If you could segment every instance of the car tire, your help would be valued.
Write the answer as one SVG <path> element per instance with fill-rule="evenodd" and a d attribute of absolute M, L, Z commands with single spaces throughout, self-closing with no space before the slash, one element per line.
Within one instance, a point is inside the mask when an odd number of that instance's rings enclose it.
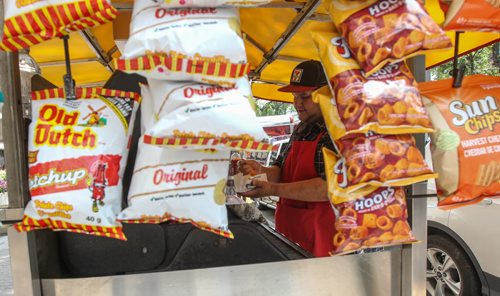
<path fill-rule="evenodd" d="M 436 234 L 428 235 L 426 276 L 427 278 L 427 296 L 446 296 L 451 295 L 466 296 L 481 295 L 481 285 L 476 271 L 470 259 L 463 249 L 452 239 L 448 236 Z"/>

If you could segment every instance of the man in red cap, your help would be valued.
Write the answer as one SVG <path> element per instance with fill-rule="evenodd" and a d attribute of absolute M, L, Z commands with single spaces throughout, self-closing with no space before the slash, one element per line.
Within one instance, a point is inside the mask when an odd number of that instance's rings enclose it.
<path fill-rule="evenodd" d="M 275 216 L 276 229 L 288 238 L 310 252 L 315 256 L 328 256 L 328 252 L 332 250 L 332 241 L 334 233 L 335 215 L 329 202 L 322 147 L 326 147 L 333 150 L 333 146 L 326 129 L 319 105 L 313 102 L 311 94 L 315 90 L 327 84 L 327 80 L 320 62 L 311 60 L 299 64 L 292 72 L 289 85 L 279 89 L 279 91 L 293 93 L 294 99 L 294 106 L 301 122 L 294 131 L 288 144 L 273 165 L 269 167 L 265 167 L 252 160 L 243 160 L 238 163 L 243 174 L 260 173 L 267 173 L 268 182 L 255 180 L 253 184 L 256 188 L 243 194 L 249 197 L 280 196 L 277 206 Z"/>

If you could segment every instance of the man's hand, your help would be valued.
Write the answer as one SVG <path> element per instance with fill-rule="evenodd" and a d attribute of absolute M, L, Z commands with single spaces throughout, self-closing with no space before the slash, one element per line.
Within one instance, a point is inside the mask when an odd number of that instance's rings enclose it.
<path fill-rule="evenodd" d="M 254 160 L 242 160 L 238 161 L 238 170 L 245 175 L 251 175 L 253 176 L 264 172 L 264 168 L 261 164 Z"/>
<path fill-rule="evenodd" d="M 246 192 L 240 193 L 240 195 L 247 197 L 255 198 L 269 196 L 277 196 L 278 184 L 270 182 L 257 180 L 252 180 L 252 185 L 256 187 L 255 188 L 251 190 Z"/>

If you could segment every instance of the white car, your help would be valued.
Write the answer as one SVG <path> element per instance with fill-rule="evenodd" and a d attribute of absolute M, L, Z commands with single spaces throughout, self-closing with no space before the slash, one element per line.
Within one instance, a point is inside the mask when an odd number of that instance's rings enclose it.
<path fill-rule="evenodd" d="M 500 295 L 500 199 L 485 199 L 477 204 L 446 211 L 437 208 L 437 198 L 430 198 L 428 202 L 428 235 L 427 258 L 427 295 L 458 295 L 462 296 L 491 295 Z"/>

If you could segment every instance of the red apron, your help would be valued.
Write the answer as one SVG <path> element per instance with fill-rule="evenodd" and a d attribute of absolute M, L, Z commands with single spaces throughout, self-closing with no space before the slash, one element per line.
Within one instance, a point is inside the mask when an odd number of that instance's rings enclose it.
<path fill-rule="evenodd" d="M 281 196 L 276 209 L 275 218 L 276 230 L 280 232 L 292 241 L 298 244 L 303 248 L 317 257 L 328 256 L 333 247 L 332 242 L 335 230 L 334 226 L 335 220 L 334 213 L 329 201 L 321 202 L 308 202 L 293 200 Z M 281 182 L 287 183 L 311 179 L 318 177 L 315 168 L 314 163 L 317 145 L 323 134 L 322 132 L 314 141 L 294 141 L 281 170 Z"/>

